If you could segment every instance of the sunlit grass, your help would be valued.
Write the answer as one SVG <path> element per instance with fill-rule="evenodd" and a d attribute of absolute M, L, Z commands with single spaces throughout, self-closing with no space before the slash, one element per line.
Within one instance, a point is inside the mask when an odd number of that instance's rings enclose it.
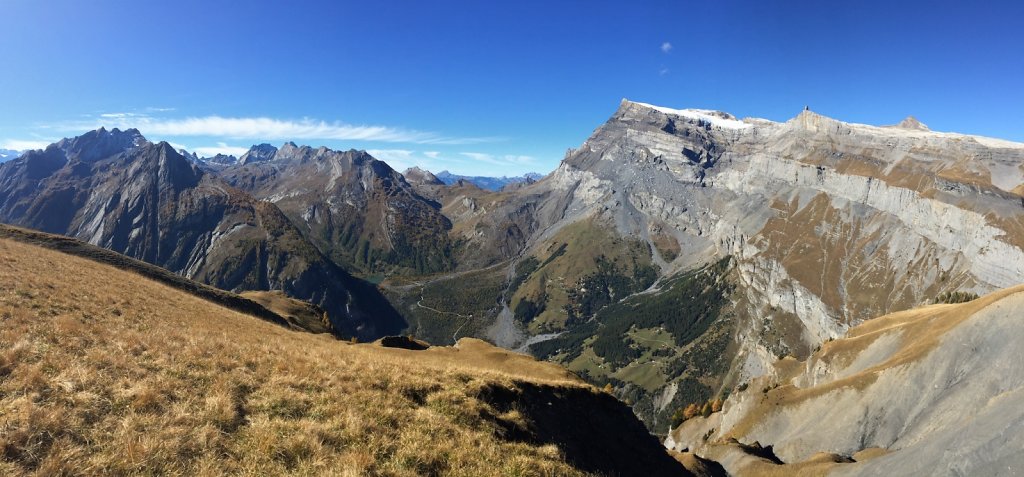
<path fill-rule="evenodd" d="M 82 259 L 6 240 L 0 240 L 0 475 L 121 474 L 220 475 L 577 475 L 556 446 L 506 441 L 488 415 L 525 426 L 517 412 L 494 410 L 479 394 L 490 385 L 513 387 L 524 375 L 559 386 L 584 386 L 555 368 L 500 353 L 488 354 L 480 344 L 461 349 L 415 352 L 341 343 L 328 336 L 296 332 L 228 310 L 129 273 Z M 479 352 L 470 365 L 462 355 Z"/>

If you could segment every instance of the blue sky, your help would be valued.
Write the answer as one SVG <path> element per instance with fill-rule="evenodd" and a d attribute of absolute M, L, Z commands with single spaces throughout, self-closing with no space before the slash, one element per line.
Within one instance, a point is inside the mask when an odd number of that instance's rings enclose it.
<path fill-rule="evenodd" d="M 805 106 L 840 120 L 891 125 L 911 113 L 934 129 L 1024 140 L 1024 2 L 973 2 L 671 1 L 625 2 L 582 1 L 450 2 L 329 1 L 315 2 L 0 0 L 0 147 L 24 149 L 100 126 L 136 126 L 151 140 L 164 140 L 203 153 L 239 151 L 259 142 L 367 149 L 399 169 L 416 164 L 438 171 L 493 175 L 552 170 L 569 147 L 577 147 L 625 98 L 671 107 L 720 109 L 737 115 L 787 120 Z"/>

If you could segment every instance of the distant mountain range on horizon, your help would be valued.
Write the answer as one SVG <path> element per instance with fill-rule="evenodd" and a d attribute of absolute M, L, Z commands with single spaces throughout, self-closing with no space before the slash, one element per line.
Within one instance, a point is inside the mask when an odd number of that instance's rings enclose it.
<path fill-rule="evenodd" d="M 461 180 L 469 182 L 485 190 L 496 191 L 500 190 L 509 184 L 534 182 L 544 177 L 544 175 L 536 172 L 529 172 L 520 176 L 515 176 L 511 177 L 507 176 L 494 177 L 488 176 L 470 176 L 454 174 L 444 170 L 434 175 L 446 185 L 452 185 Z"/>
<path fill-rule="evenodd" d="M 488 191 L 498 191 L 510 184 L 532 183 L 543 178 L 544 174 L 533 172 L 528 172 L 519 176 L 470 176 L 451 173 L 447 169 L 430 175 L 446 185 L 452 185 L 462 180 Z M 200 156 L 181 148 L 178 152 L 187 158 L 213 168 L 222 168 L 234 165 L 242 165 L 252 163 L 260 160 L 260 154 L 266 153 L 273 154 L 278 149 L 270 144 L 264 144 L 253 145 L 250 151 L 240 157 L 232 155 L 218 154 L 211 157 Z M 16 158 L 17 154 L 4 160 L 3 156 L 4 150 L 0 150 L 0 161 Z M 413 167 L 418 171 L 427 171 L 418 167 Z"/>
<path fill-rule="evenodd" d="M 0 149 L 0 162 L 3 162 L 14 159 L 20 156 L 23 151 L 12 150 L 8 149 Z"/>

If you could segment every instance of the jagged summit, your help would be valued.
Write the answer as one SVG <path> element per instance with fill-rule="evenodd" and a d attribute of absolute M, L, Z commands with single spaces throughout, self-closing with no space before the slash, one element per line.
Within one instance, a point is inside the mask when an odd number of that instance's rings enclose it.
<path fill-rule="evenodd" d="M 416 166 L 409 168 L 402 174 L 411 184 L 433 185 L 443 185 L 444 183 L 439 178 L 429 171 Z"/>
<path fill-rule="evenodd" d="M 922 123 L 913 116 L 909 115 L 898 124 L 889 127 L 912 130 L 927 131 L 931 131 L 926 124 Z"/>
<path fill-rule="evenodd" d="M 123 130 L 116 128 L 109 130 L 102 127 L 76 137 L 66 138 L 54 144 L 49 145 L 47 149 L 53 148 L 62 151 L 70 159 L 76 159 L 88 162 L 95 161 L 144 144 L 149 141 L 135 128 Z"/>
<path fill-rule="evenodd" d="M 262 162 L 271 160 L 277 152 L 277 148 L 267 143 L 264 143 L 252 146 L 249 150 L 239 158 L 239 164 L 247 164 L 255 162 Z"/>
<path fill-rule="evenodd" d="M 217 164 L 224 165 L 234 164 L 238 162 L 238 158 L 232 155 L 227 155 L 219 153 L 211 157 L 202 158 L 205 162 Z"/>
<path fill-rule="evenodd" d="M 534 172 L 530 172 L 522 175 L 513 177 L 503 176 L 499 177 L 485 176 L 470 176 L 455 174 L 444 170 L 435 175 L 441 182 L 448 185 L 454 185 L 458 183 L 460 179 L 467 183 L 470 183 L 479 188 L 491 191 L 497 191 L 514 184 L 529 184 L 535 182 L 544 176 Z"/>
<path fill-rule="evenodd" d="M 352 277 L 316 249 L 288 219 L 277 206 L 231 187 L 217 172 L 199 167 L 166 142 L 153 143 L 145 140 L 135 129 L 126 131 L 99 129 L 24 155 L 21 159 L 0 164 L 0 222 L 68 235 L 102 246 L 222 289 L 243 290 L 280 290 L 289 295 L 315 303 L 330 314 L 332 326 L 341 333 L 371 338 L 401 330 L 401 320 L 378 293 Z M 322 177 L 322 173 L 303 171 L 304 175 Z"/>
<path fill-rule="evenodd" d="M 654 110 L 665 114 L 684 117 L 693 120 L 702 121 L 713 126 L 724 129 L 744 129 L 752 127 L 752 125 L 738 119 L 730 113 L 715 110 L 695 109 L 675 109 L 658 106 L 646 103 L 631 101 L 624 98 L 620 104 L 620 110 L 627 107 L 635 106 Z"/>
<path fill-rule="evenodd" d="M 837 132 L 847 125 L 841 121 L 831 118 L 813 111 L 806 107 L 796 116 L 784 124 L 800 129 L 816 132 Z"/>
<path fill-rule="evenodd" d="M 759 118 L 746 117 L 741 120 L 729 113 L 715 110 L 697 109 L 676 109 L 628 100 L 624 98 L 616 114 L 617 118 L 644 121 L 643 117 L 654 111 L 673 117 L 686 118 L 688 123 L 711 130 L 740 132 L 746 134 L 782 126 L 817 133 L 848 135 L 887 137 L 915 140 L 922 139 L 936 141 L 955 141 L 972 140 L 986 147 L 1005 149 L 1024 149 L 1024 143 L 989 137 L 958 133 L 933 131 L 914 117 L 909 116 L 896 125 L 882 126 L 847 122 L 829 117 L 816 112 L 805 106 L 794 118 L 782 123 Z M 673 120 L 664 125 L 665 131 L 672 133 L 679 126 L 678 121 Z"/>

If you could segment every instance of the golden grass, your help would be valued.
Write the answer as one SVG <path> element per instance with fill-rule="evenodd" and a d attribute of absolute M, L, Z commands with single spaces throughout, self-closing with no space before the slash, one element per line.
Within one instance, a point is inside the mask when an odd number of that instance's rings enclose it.
<path fill-rule="evenodd" d="M 848 461 L 844 461 L 841 457 L 834 454 L 824 453 L 818 453 L 803 462 L 779 465 L 764 459 L 753 459 L 738 472 L 742 475 L 746 475 L 762 477 L 790 477 L 794 476 L 811 477 L 825 477 L 844 465 L 848 465 Z"/>
<path fill-rule="evenodd" d="M 304 301 L 288 297 L 282 291 L 273 290 L 271 291 L 245 291 L 239 295 L 257 303 L 267 309 L 281 316 L 291 325 L 299 329 L 317 333 L 331 333 L 333 328 L 324 310 L 317 306 Z"/>
<path fill-rule="evenodd" d="M 521 378 L 563 387 L 587 388 L 560 369 L 470 341 L 457 348 L 416 352 L 342 343 L 328 336 L 296 332 L 241 314 L 115 268 L 9 240 L 0 240 L 0 475 L 120 475 L 129 474 L 212 475 L 580 475 L 557 447 L 502 439 L 505 430 L 486 415 L 520 427 L 528 425 L 517 409 L 493 409 L 481 395 L 489 386 L 516 388 Z"/>

